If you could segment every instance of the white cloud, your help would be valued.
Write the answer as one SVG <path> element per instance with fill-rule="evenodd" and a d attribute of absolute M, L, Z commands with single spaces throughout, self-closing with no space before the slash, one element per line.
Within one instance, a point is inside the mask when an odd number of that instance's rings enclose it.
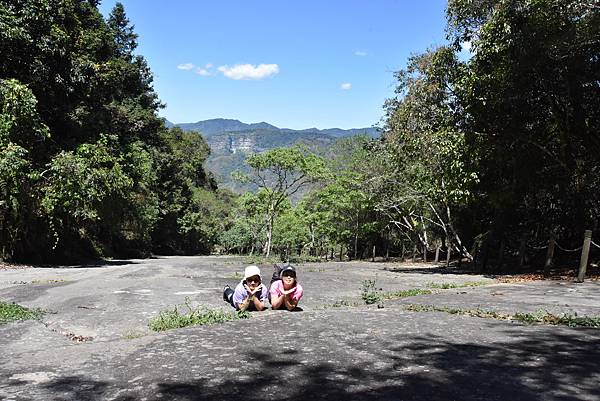
<path fill-rule="evenodd" d="M 213 67 L 213 64 L 212 63 L 208 63 L 205 65 L 205 69 L 209 69 Z"/>
<path fill-rule="evenodd" d="M 345 90 L 350 90 L 352 88 L 352 84 L 350 83 L 343 83 L 340 85 L 340 89 Z"/>
<path fill-rule="evenodd" d="M 465 51 L 470 52 L 471 50 L 471 43 L 470 41 L 466 41 L 461 43 L 462 50 Z"/>
<path fill-rule="evenodd" d="M 239 64 L 232 67 L 226 65 L 218 67 L 218 70 L 224 74 L 228 78 L 236 80 L 259 80 L 277 74 L 279 71 L 279 66 L 276 64 L 261 64 L 257 66 L 249 64 Z"/>
<path fill-rule="evenodd" d="M 194 68 L 194 64 L 190 63 L 185 63 L 183 64 L 179 64 L 177 67 L 178 69 L 183 70 L 190 70 Z"/>
<path fill-rule="evenodd" d="M 367 56 L 368 53 L 364 51 L 358 50 L 354 52 L 354 55 L 363 57 Z"/>
<path fill-rule="evenodd" d="M 209 76 L 214 75 L 211 72 L 206 69 L 202 68 L 197 68 L 196 71 L 197 74 L 203 76 Z"/>

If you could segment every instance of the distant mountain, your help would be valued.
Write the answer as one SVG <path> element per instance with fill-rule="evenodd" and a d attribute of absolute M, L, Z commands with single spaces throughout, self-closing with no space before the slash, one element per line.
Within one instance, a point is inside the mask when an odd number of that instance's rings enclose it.
<path fill-rule="evenodd" d="M 231 179 L 231 173 L 238 170 L 249 171 L 244 161 L 248 155 L 265 151 L 277 147 L 286 147 L 298 144 L 303 144 L 316 152 L 323 152 L 339 138 L 365 134 L 371 137 L 378 137 L 378 131 L 374 128 L 344 129 L 334 128 L 321 130 L 316 128 L 297 130 L 282 128 L 264 122 L 249 124 L 230 119 L 212 119 L 193 123 L 183 123 L 173 124 L 187 131 L 196 131 L 202 134 L 207 141 L 211 149 L 211 154 L 207 161 L 207 167 L 215 175 L 220 187 L 224 187 L 240 193 L 253 188 L 237 183 Z"/>
<path fill-rule="evenodd" d="M 353 136 L 359 134 L 365 133 L 370 136 L 375 137 L 379 135 L 374 127 L 353 129 L 346 129 L 333 128 L 320 130 L 316 128 L 311 128 L 300 130 L 296 130 L 285 128 L 280 128 L 265 122 L 247 124 L 238 120 L 230 119 L 223 119 L 219 118 L 195 122 L 196 123 L 178 123 L 174 124 L 186 131 L 198 131 L 206 138 L 213 135 L 223 133 L 254 130 L 265 130 L 280 131 L 302 133 L 318 133 L 330 135 L 334 137 L 340 137 Z"/>
<path fill-rule="evenodd" d="M 199 121 L 195 123 L 181 123 L 176 125 L 186 131 L 198 131 L 206 138 L 215 134 L 237 131 L 243 131 L 257 129 L 278 130 L 278 128 L 265 122 L 251 124 L 247 124 L 234 119 L 211 119 L 209 120 Z"/>

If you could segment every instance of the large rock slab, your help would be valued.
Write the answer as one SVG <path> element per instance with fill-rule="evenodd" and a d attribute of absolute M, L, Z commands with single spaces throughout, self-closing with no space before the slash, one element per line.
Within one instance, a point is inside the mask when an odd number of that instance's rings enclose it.
<path fill-rule="evenodd" d="M 63 400 L 217 400 L 235 398 L 250 400 L 507 400 L 600 400 L 599 386 L 600 330 L 536 325 L 434 312 L 411 312 L 404 309 L 407 303 L 468 309 L 479 308 L 507 313 L 545 311 L 599 315 L 600 300 L 598 283 L 544 282 L 497 284 L 490 278 L 447 270 L 442 271 L 426 266 L 397 266 L 362 262 L 299 265 L 299 277 L 306 289 L 302 312 L 270 311 L 253 313 L 250 319 L 155 333 L 146 328 L 149 317 L 184 300 L 226 310 L 230 307 L 221 300 L 222 286 L 236 283 L 245 263 L 240 258 L 214 257 L 180 257 L 116 262 L 90 267 L 35 268 L 0 271 L 0 299 L 51 310 L 42 320 L 0 325 L 0 400 L 50 399 Z M 362 303 L 360 297 L 362 282 L 375 279 L 384 292 L 427 287 L 432 284 L 489 281 L 489 286 L 440 290 L 435 293 L 385 302 L 382 309 Z M 333 307 L 342 300 L 354 307 Z M 269 277 L 269 266 L 263 266 L 263 277 Z"/>

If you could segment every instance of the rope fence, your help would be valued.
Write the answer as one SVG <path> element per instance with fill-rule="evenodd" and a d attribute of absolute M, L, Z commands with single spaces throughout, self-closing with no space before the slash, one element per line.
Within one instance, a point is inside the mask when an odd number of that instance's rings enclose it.
<path fill-rule="evenodd" d="M 591 240 L 592 230 L 586 230 L 584 234 L 584 240 L 582 246 L 572 249 L 565 248 L 559 244 L 553 236 L 549 240 L 547 245 L 529 245 L 523 238 L 519 247 L 513 246 L 508 242 L 502 242 L 500 248 L 500 260 L 507 248 L 518 250 L 519 258 L 519 263 L 522 267 L 525 262 L 527 249 L 538 251 L 547 249 L 546 258 L 544 266 L 544 275 L 550 276 L 550 269 L 553 264 L 555 247 L 564 252 L 572 253 L 581 251 L 580 265 L 577 282 L 583 282 L 585 277 L 590 249 L 593 246 L 600 249 L 600 245 Z M 436 264 L 440 259 L 441 253 L 445 252 L 447 261 L 449 261 L 451 249 L 445 248 L 445 250 L 439 244 L 436 248 L 432 249 L 428 246 L 424 247 L 423 258 L 426 262 L 427 253 L 435 253 L 435 260 Z M 414 259 L 419 250 L 415 247 L 413 250 L 413 257 Z M 454 246 L 459 253 L 461 250 Z"/>
<path fill-rule="evenodd" d="M 540 251 L 546 249 L 546 258 L 544 266 L 544 274 L 549 277 L 550 273 L 550 269 L 553 263 L 555 248 L 568 253 L 581 252 L 579 271 L 578 275 L 577 282 L 583 282 L 587 267 L 590 250 L 592 246 L 600 249 L 600 245 L 592 241 L 592 230 L 586 230 L 584 234 L 584 240 L 582 245 L 573 249 L 566 248 L 559 244 L 553 236 L 550 237 L 547 244 L 543 245 L 539 244 L 527 244 L 523 238 L 519 247 L 505 243 L 501 246 L 501 255 L 506 248 L 506 245 L 513 250 L 518 250 L 520 265 L 523 266 L 527 257 L 526 255 L 527 250 Z"/>
<path fill-rule="evenodd" d="M 583 246 L 578 247 L 580 248 L 572 249 L 566 249 L 561 246 L 556 242 L 555 243 L 556 247 L 557 247 L 562 250 L 566 252 L 576 252 L 582 250 Z"/>

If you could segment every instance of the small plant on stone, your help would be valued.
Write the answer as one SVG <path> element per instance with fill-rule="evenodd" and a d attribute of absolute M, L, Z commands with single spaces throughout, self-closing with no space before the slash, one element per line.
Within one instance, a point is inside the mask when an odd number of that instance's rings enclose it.
<path fill-rule="evenodd" d="M 377 303 L 378 305 L 382 304 L 383 300 L 383 295 L 382 297 L 381 289 L 376 289 L 376 280 L 365 280 L 362 284 L 362 290 L 361 297 L 367 305 Z"/>

